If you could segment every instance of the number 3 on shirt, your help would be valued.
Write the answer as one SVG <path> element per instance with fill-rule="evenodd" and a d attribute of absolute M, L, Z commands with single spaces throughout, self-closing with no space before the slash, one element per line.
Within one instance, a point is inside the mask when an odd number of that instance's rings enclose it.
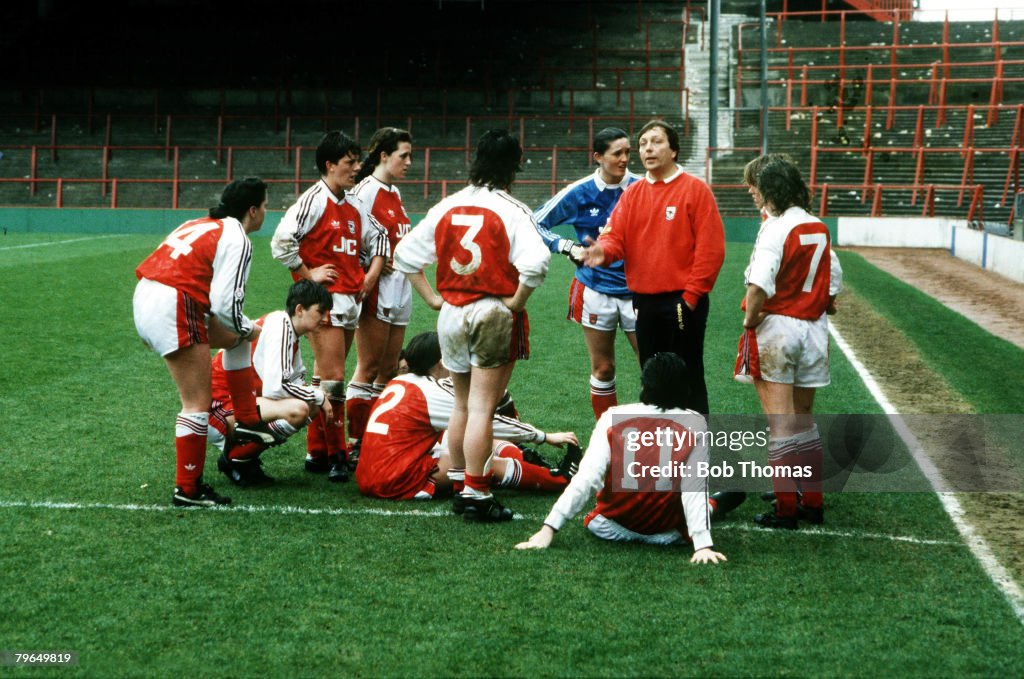
<path fill-rule="evenodd" d="M 480 247 L 474 240 L 484 226 L 484 215 L 475 215 L 453 214 L 451 218 L 451 225 L 468 227 L 467 231 L 460 240 L 460 245 L 470 254 L 471 258 L 468 264 L 462 264 L 454 256 L 450 261 L 450 266 L 453 272 L 461 276 L 469 276 L 478 270 L 482 260 L 482 253 Z"/>

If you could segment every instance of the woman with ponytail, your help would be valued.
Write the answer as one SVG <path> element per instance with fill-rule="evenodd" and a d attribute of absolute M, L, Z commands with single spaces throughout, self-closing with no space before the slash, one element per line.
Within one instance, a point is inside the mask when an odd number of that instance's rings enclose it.
<path fill-rule="evenodd" d="M 177 506 L 210 506 L 230 503 L 230 499 L 217 494 L 203 479 L 211 394 L 211 348 L 225 348 L 224 363 L 225 373 L 235 408 L 237 438 L 272 444 L 278 441 L 266 424 L 260 421 L 253 389 L 250 343 L 258 337 L 260 329 L 243 312 L 245 288 L 252 257 L 252 247 L 247 235 L 262 228 L 267 204 L 267 185 L 257 177 L 249 177 L 228 183 L 217 206 L 210 209 L 208 217 L 191 220 L 178 227 L 135 269 L 139 280 L 133 300 L 135 326 L 145 345 L 163 357 L 177 386 L 182 406 L 175 425 L 176 484 L 171 503 Z"/>
<path fill-rule="evenodd" d="M 390 261 L 376 287 L 365 298 L 355 337 L 358 360 L 355 373 L 346 390 L 349 442 L 349 464 L 353 467 L 358 458 L 360 443 L 370 411 L 387 383 L 396 376 L 406 328 L 410 321 L 412 304 L 411 285 L 402 273 L 392 270 Z M 376 131 L 369 142 L 367 154 L 357 175 L 357 184 L 353 193 L 387 232 L 391 253 L 410 228 L 410 222 L 395 182 L 403 180 L 412 161 L 412 138 L 408 131 L 393 127 L 386 127 Z"/>

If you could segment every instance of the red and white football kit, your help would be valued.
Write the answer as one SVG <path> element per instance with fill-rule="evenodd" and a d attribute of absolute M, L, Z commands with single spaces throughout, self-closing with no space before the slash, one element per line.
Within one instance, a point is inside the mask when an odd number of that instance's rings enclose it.
<path fill-rule="evenodd" d="M 390 251 L 386 233 L 359 200 L 348 193 L 338 199 L 322 179 L 305 191 L 296 203 L 287 210 L 274 233 L 271 244 L 272 254 L 292 271 L 293 280 L 299 277 L 294 272 L 304 264 L 310 269 L 329 264 L 335 267 L 337 278 L 325 287 L 334 295 L 334 307 L 331 313 L 331 325 L 352 329 L 356 327 L 360 308 L 354 296 L 361 291 L 365 275 L 363 264 L 376 256 L 389 257 Z"/>
<path fill-rule="evenodd" d="M 761 288 L 768 298 L 764 305 L 765 318 L 755 329 L 744 332 L 741 337 L 735 373 L 739 380 L 754 378 L 811 388 L 829 385 L 827 309 L 830 295 L 838 294 L 842 286 L 842 270 L 832 249 L 828 229 L 822 222 L 795 205 L 779 216 L 763 221 L 745 276 L 745 284 L 754 284 Z"/>
<path fill-rule="evenodd" d="M 255 325 L 243 312 L 245 288 L 251 262 L 251 246 L 242 223 L 230 216 L 220 219 L 204 218 L 188 221 L 177 228 L 135 269 L 139 280 L 134 294 L 133 309 L 136 327 L 145 344 L 164 357 L 187 347 L 208 344 L 207 315 L 213 315 L 228 329 L 243 338 L 251 337 Z M 175 421 L 176 487 L 189 496 L 194 495 L 202 478 L 209 422 L 208 403 L 201 412 L 179 412 Z M 256 401 L 250 392 L 254 373 L 249 363 L 248 344 L 244 341 L 236 348 L 241 354 L 239 363 L 224 376 L 239 403 L 238 420 L 251 425 L 258 419 Z"/>
<path fill-rule="evenodd" d="M 688 536 L 695 550 L 712 546 L 706 475 L 698 474 L 697 463 L 708 461 L 707 441 L 701 434 L 707 431 L 704 417 L 692 410 L 671 409 L 665 410 L 645 403 L 610 407 L 598 419 L 577 473 L 552 508 L 544 523 L 557 530 L 579 513 L 596 492 L 597 506 L 585 517 L 585 523 L 594 534 L 605 539 L 669 544 L 683 541 Z M 644 445 L 642 439 L 634 446 L 629 445 L 630 432 L 654 432 L 660 428 L 673 431 L 678 445 Z M 668 466 L 675 470 L 671 477 L 661 471 Z M 680 464 L 688 465 L 684 471 L 679 470 Z"/>
<path fill-rule="evenodd" d="M 398 375 L 387 385 L 370 414 L 362 441 L 360 457 L 356 470 L 356 480 L 363 495 L 388 499 L 411 499 L 421 491 L 433 494 L 431 476 L 437 465 L 433 452 L 449 422 L 455 403 L 454 390 L 450 381 L 411 374 Z M 494 438 L 518 442 L 544 442 L 545 434 L 529 424 L 495 414 L 492 422 Z"/>
<path fill-rule="evenodd" d="M 255 322 L 262 327 L 262 332 L 252 347 L 252 362 L 257 378 L 254 385 L 257 394 L 264 398 L 278 400 L 294 398 L 319 406 L 323 404 L 324 394 L 319 388 L 307 386 L 305 382 L 306 372 L 300 350 L 299 338 L 286 311 L 280 310 L 269 313 Z M 221 402 L 227 409 L 231 410 L 231 398 L 225 377 L 223 365 L 223 350 L 213 358 L 212 382 L 214 399 Z"/>
<path fill-rule="evenodd" d="M 144 342 L 161 356 L 165 356 L 181 348 L 207 342 L 206 314 L 212 314 L 228 329 L 242 337 L 251 336 L 253 323 L 243 312 L 245 288 L 252 257 L 251 244 L 240 222 L 232 217 L 227 217 L 222 219 L 205 218 L 188 221 L 173 231 L 136 269 L 136 276 L 140 279 L 136 288 L 133 305 L 136 327 Z"/>
<path fill-rule="evenodd" d="M 439 316 L 438 326 L 444 366 L 453 372 L 468 373 L 472 366 L 495 367 L 529 355 L 528 326 L 525 310 L 514 315 L 498 299 L 514 295 L 520 283 L 535 289 L 544 281 L 551 255 L 538 233 L 530 209 L 506 192 L 470 185 L 435 205 L 413 231 L 400 242 L 395 253 L 395 268 L 404 273 L 418 273 L 431 263 L 437 263 L 436 283 L 438 292 L 445 301 Z"/>
<path fill-rule="evenodd" d="M 410 220 L 404 208 L 398 187 L 384 183 L 370 174 L 351 191 L 369 209 L 370 213 L 387 233 L 391 253 L 394 253 L 398 243 L 411 229 Z M 364 301 L 364 313 L 373 313 L 380 320 L 393 325 L 408 325 L 411 317 L 412 301 L 412 290 L 408 279 L 398 270 L 380 276 L 377 287 Z"/>
<path fill-rule="evenodd" d="M 274 311 L 255 321 L 263 330 L 252 348 L 252 363 L 255 373 L 253 388 L 256 393 L 266 399 L 280 400 L 293 398 L 321 407 L 326 397 L 322 389 L 305 385 L 305 370 L 300 351 L 299 338 L 296 334 L 290 318 L 286 311 Z M 211 409 L 210 427 L 209 442 L 222 448 L 228 430 L 225 418 L 233 414 L 234 405 L 223 364 L 224 354 L 223 349 L 213 358 L 212 375 L 213 403 Z M 258 443 L 240 443 L 227 450 L 230 459 L 249 459 L 257 456 L 268 446 Z M 270 427 L 282 438 L 289 437 L 298 431 L 285 420 L 270 422 Z"/>

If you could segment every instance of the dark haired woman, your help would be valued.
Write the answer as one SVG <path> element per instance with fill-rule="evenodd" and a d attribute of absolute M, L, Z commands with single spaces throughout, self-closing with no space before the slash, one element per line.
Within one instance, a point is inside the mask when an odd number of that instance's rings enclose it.
<path fill-rule="evenodd" d="M 259 329 L 243 312 L 245 289 L 253 251 L 247 235 L 260 229 L 264 221 L 267 201 L 267 186 L 260 179 L 252 177 L 231 182 L 222 193 L 219 205 L 211 209 L 208 217 L 187 221 L 172 232 L 135 270 L 139 279 L 133 299 L 135 325 L 144 343 L 164 358 L 178 390 L 182 406 L 175 425 L 176 481 L 171 503 L 180 506 L 208 506 L 230 503 L 230 499 L 217 494 L 203 479 L 211 394 L 211 347 L 227 349 L 224 360 L 229 390 L 236 401 L 237 435 L 270 443 L 276 442 L 266 425 L 260 422 L 253 390 L 250 344 L 258 335 Z"/>
<path fill-rule="evenodd" d="M 596 506 L 583 521 L 593 536 L 612 541 L 667 545 L 690 543 L 694 550 L 691 563 L 717 563 L 727 560 L 722 553 L 714 551 L 710 526 L 712 514 L 721 516 L 739 506 L 747 495 L 741 491 L 721 491 L 707 497 L 708 476 L 699 474 L 700 464 L 709 462 L 706 419 L 692 408 L 694 401 L 691 390 L 679 386 L 688 384 L 688 369 L 682 358 L 672 352 L 659 352 L 646 361 L 642 373 L 640 403 L 611 407 L 598 419 L 578 471 L 550 511 L 540 529 L 527 540 L 516 545 L 517 549 L 544 549 L 550 546 L 556 533 L 597 494 Z M 660 440 L 664 431 L 672 433 L 671 462 L 664 458 L 665 449 Z"/>
<path fill-rule="evenodd" d="M 578 265 L 583 241 L 596 240 L 626 188 L 640 177 L 628 171 L 631 148 L 627 133 L 619 128 L 609 127 L 599 131 L 593 138 L 593 160 L 597 167 L 594 173 L 567 186 L 536 211 L 535 216 L 541 235 L 551 252 L 565 254 Z M 632 306 L 632 294 L 626 285 L 623 261 L 619 261 L 607 267 L 578 267 L 569 290 L 569 309 L 568 318 L 582 327 L 591 365 L 591 374 L 589 382 L 591 402 L 595 417 L 599 417 L 609 406 L 617 405 L 615 347 L 616 329 L 621 327 L 633 350 L 637 353 L 636 316 Z M 562 238 L 551 230 L 563 224 L 574 226 L 576 239 Z"/>
<path fill-rule="evenodd" d="M 355 339 L 358 362 L 346 392 L 346 408 L 348 417 L 349 465 L 353 466 L 358 459 L 359 445 L 369 413 L 385 386 L 398 372 L 398 361 L 412 309 L 411 286 L 403 274 L 387 266 L 373 289 L 364 300 Z M 410 221 L 402 203 L 400 191 L 394 182 L 403 180 L 412 161 L 412 139 L 407 131 L 392 126 L 376 131 L 369 142 L 368 152 L 356 177 L 358 183 L 352 192 L 387 232 L 391 253 L 410 229 Z"/>
<path fill-rule="evenodd" d="M 740 341 L 735 372 L 736 380 L 753 383 L 770 427 L 768 446 L 769 463 L 781 472 L 772 476 L 776 511 L 755 515 L 755 521 L 765 528 L 797 529 L 800 520 L 816 524 L 823 523 L 822 469 L 823 445 L 812 416 L 816 390 L 830 384 L 828 323 L 826 313 L 834 311 L 833 298 L 841 290 L 842 272 L 832 248 L 828 227 L 810 213 L 810 192 L 794 162 L 778 156 L 767 159 L 757 173 L 756 188 L 768 217 L 761 227 L 745 274 L 744 331 Z M 796 471 L 809 469 L 808 477 Z"/>
<path fill-rule="evenodd" d="M 482 135 L 470 173 L 470 185 L 438 203 L 397 247 L 394 266 L 407 275 L 416 290 L 433 309 L 440 309 L 438 328 L 443 364 L 451 373 L 455 391 L 455 403 L 449 426 L 449 449 L 453 467 L 448 473 L 457 490 L 465 482 L 453 505 L 453 511 L 464 514 L 466 521 L 494 522 L 512 520 L 512 512 L 494 500 L 488 470 L 492 449 L 492 417 L 509 381 L 516 360 L 529 357 L 528 328 L 525 310 L 527 299 L 546 277 L 550 255 L 537 230 L 530 209 L 508 193 L 520 166 L 522 150 L 517 138 L 502 130 L 491 130 Z M 440 296 L 432 289 L 422 270 L 431 263 L 437 263 L 436 281 Z"/>
<path fill-rule="evenodd" d="M 360 166 L 360 146 L 341 131 L 331 131 L 322 138 L 316 151 L 316 166 L 321 179 L 302 194 L 281 220 L 271 242 L 272 255 L 290 269 L 293 280 L 309 278 L 327 288 L 333 297 L 333 307 L 324 328 L 309 336 L 314 358 L 314 383 L 318 382 L 331 401 L 333 419 L 328 422 L 323 414 L 307 428 L 306 470 L 319 473 L 328 472 L 331 481 L 347 481 L 349 476 L 345 435 L 345 363 L 357 326 L 363 300 L 374 287 L 390 251 L 386 235 L 363 204 L 351 195 Z"/>

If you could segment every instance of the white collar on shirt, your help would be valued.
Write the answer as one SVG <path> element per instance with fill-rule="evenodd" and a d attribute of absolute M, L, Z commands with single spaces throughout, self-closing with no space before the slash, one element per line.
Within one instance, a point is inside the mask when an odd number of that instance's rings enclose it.
<path fill-rule="evenodd" d="M 600 167 L 594 172 L 594 182 L 600 192 L 608 188 L 624 188 L 624 184 L 627 178 L 629 178 L 630 174 L 628 170 L 619 183 L 613 184 L 606 183 L 602 178 Z"/>
<path fill-rule="evenodd" d="M 321 177 L 320 181 L 324 188 L 329 199 L 335 203 L 340 204 L 346 200 L 349 195 L 349 191 L 344 191 L 341 198 L 337 197 L 325 181 Z"/>
<path fill-rule="evenodd" d="M 666 178 L 660 181 L 667 184 L 675 179 L 682 174 L 684 171 L 681 165 L 675 164 L 676 170 L 673 174 Z M 649 172 L 645 173 L 645 178 L 649 183 L 654 184 L 658 182 L 652 178 Z"/>

